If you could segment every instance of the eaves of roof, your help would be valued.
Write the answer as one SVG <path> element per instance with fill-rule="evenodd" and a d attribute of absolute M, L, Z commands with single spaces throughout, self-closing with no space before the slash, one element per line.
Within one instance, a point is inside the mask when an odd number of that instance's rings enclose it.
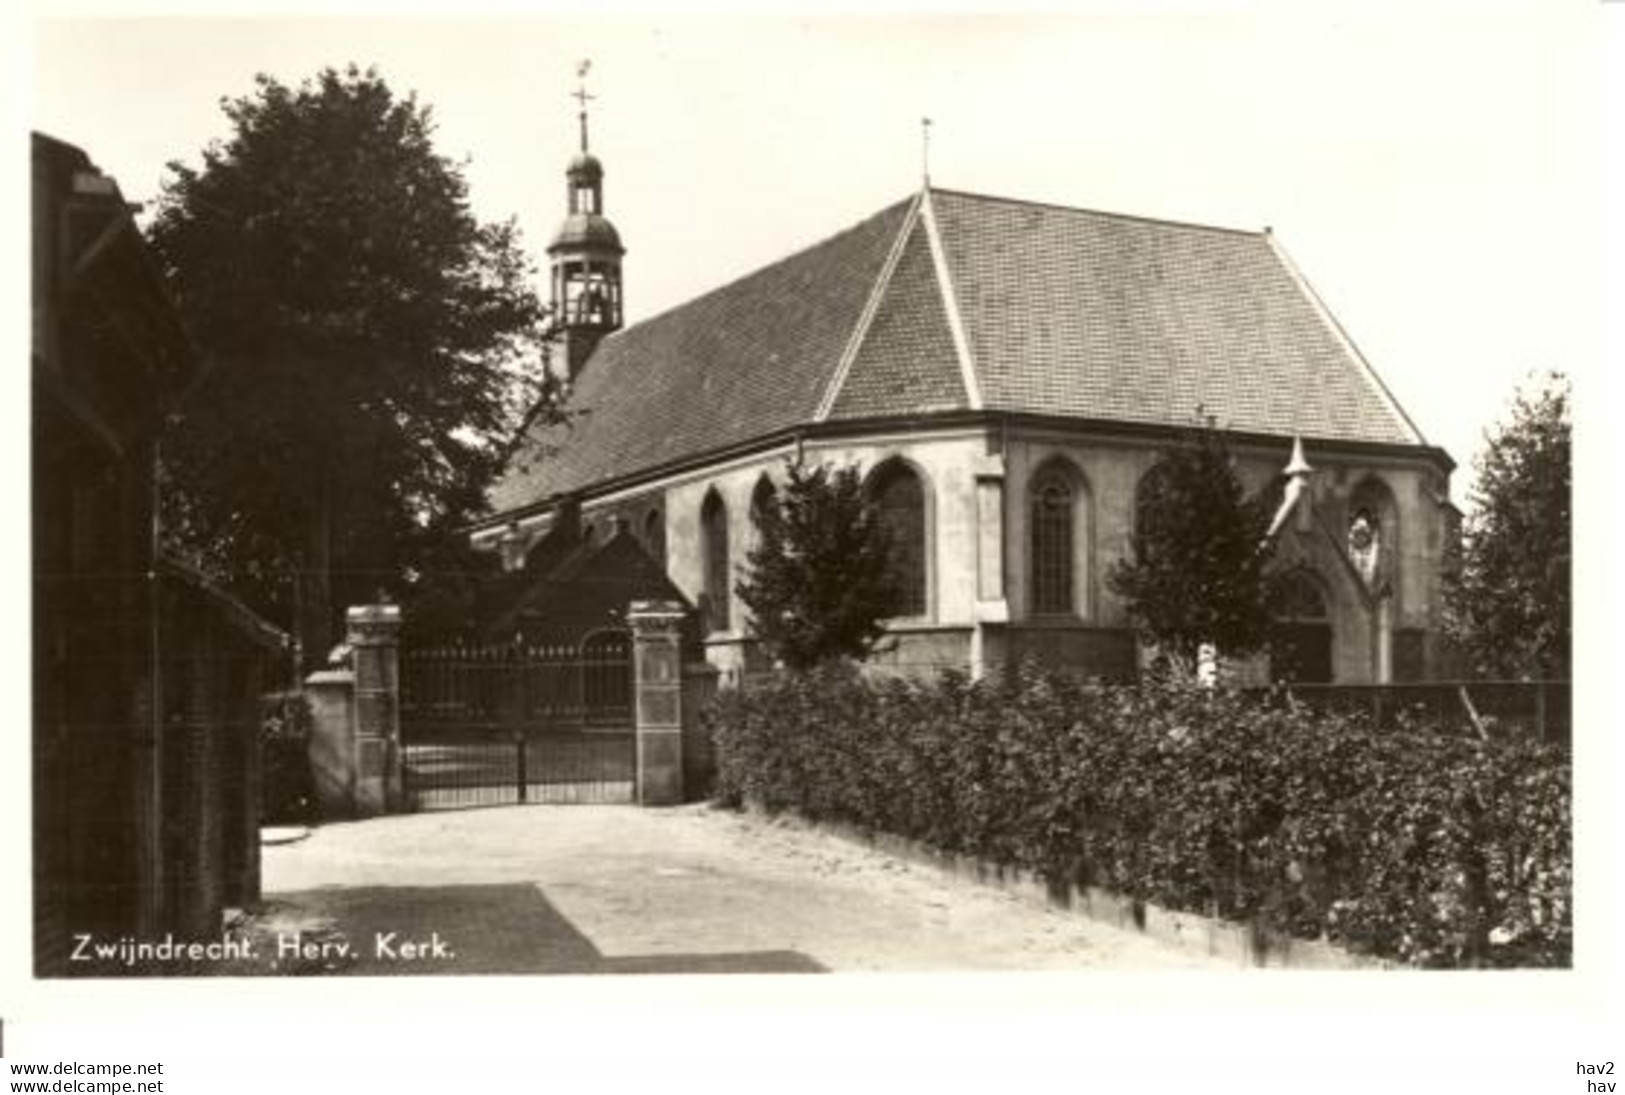
<path fill-rule="evenodd" d="M 964 429 L 1050 431 L 1098 441 L 1124 440 L 1152 444 L 1177 441 L 1191 424 L 1142 423 L 996 410 L 960 410 L 945 412 L 811 422 L 765 434 L 739 444 L 712 449 L 587 485 L 576 491 L 554 493 L 469 523 L 460 530 L 468 535 L 555 510 L 567 499 L 583 502 L 628 491 L 700 469 L 805 442 L 933 430 Z M 1304 436 L 1301 442 L 1316 453 L 1422 464 L 1447 475 L 1458 466 L 1445 450 L 1435 446 Z M 1279 434 L 1229 430 L 1226 435 L 1234 446 L 1277 448 L 1290 443 Z"/>

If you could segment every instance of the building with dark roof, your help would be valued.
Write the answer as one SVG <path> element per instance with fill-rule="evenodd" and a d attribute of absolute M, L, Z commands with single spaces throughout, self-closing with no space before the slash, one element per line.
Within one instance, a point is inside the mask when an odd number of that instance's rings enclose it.
<path fill-rule="evenodd" d="M 1137 485 L 1160 451 L 1205 413 L 1231 432 L 1245 482 L 1258 489 L 1279 477 L 1300 440 L 1293 516 L 1277 519 L 1277 556 L 1304 575 L 1290 627 L 1305 643 L 1300 675 L 1350 682 L 1424 678 L 1436 668 L 1441 559 L 1454 530 L 1449 456 L 1428 443 L 1268 230 L 1240 232 L 926 187 L 834 236 L 643 322 L 621 328 L 620 238 L 604 218 L 601 163 L 570 165 L 571 213 L 550 253 L 573 386 L 570 423 L 536 431 L 492 493 L 493 516 L 474 531 L 474 543 L 519 559 L 565 515 L 633 530 L 705 616 L 708 658 L 727 671 L 745 666 L 751 652 L 747 617 L 731 591 L 752 538 L 751 503 L 795 457 L 861 465 L 893 536 L 909 614 L 893 622 L 899 664 L 983 666 L 1032 654 L 1103 677 L 1132 674 L 1138 654 L 1124 612 L 1102 581 L 1108 566 L 1128 552 Z M 582 278 L 596 268 L 602 309 L 581 318 Z M 577 195 L 585 185 L 592 219 L 583 224 Z"/>
<path fill-rule="evenodd" d="M 37 133 L 32 136 L 32 229 L 31 456 L 33 898 L 36 975 L 106 976 L 154 970 L 116 961 L 75 958 L 77 940 L 178 937 L 219 942 L 225 910 L 259 900 L 260 700 L 283 666 L 288 639 L 194 568 L 161 552 L 155 524 L 157 445 L 165 419 L 208 367 L 191 342 L 116 182 L 73 145 Z"/>

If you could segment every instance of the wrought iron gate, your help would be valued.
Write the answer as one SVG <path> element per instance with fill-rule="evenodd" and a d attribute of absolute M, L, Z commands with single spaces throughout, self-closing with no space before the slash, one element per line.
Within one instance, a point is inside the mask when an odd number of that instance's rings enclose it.
<path fill-rule="evenodd" d="M 400 688 L 404 778 L 408 802 L 416 809 L 536 802 L 561 803 L 630 803 L 633 799 L 635 752 L 630 634 L 619 629 L 594 632 L 578 645 L 518 642 L 483 646 L 457 645 L 402 650 Z"/>

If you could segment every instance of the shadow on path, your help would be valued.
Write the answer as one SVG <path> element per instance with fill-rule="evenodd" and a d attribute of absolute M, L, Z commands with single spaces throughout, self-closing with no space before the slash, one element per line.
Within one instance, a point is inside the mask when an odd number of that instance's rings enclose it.
<path fill-rule="evenodd" d="M 257 958 L 230 972 L 243 974 L 312 975 L 589 974 L 612 973 L 783 973 L 826 972 L 820 963 L 796 951 L 606 956 L 535 887 L 524 883 L 420 887 L 327 887 L 277 894 L 256 918 L 250 932 Z"/>

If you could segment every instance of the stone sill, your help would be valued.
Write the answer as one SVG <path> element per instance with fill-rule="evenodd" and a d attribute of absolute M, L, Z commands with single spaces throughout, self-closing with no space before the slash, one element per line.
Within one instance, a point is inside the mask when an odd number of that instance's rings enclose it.
<path fill-rule="evenodd" d="M 969 622 L 945 622 L 924 617 L 909 617 L 884 621 L 887 633 L 900 634 L 911 634 L 941 632 L 956 632 L 969 630 L 973 625 Z"/>

